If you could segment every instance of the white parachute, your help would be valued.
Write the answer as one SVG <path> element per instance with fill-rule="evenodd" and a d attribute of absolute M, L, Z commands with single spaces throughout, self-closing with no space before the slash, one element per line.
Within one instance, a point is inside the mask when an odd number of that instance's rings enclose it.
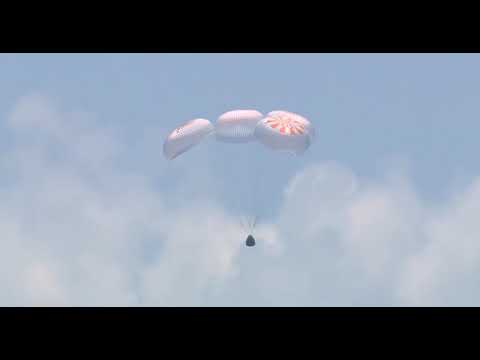
<path fill-rule="evenodd" d="M 236 143 L 241 143 L 250 142 L 255 140 L 255 130 L 257 123 L 264 117 L 261 113 L 255 110 L 233 110 L 235 111 L 230 111 L 223 114 L 217 120 L 215 128 L 216 139 L 223 142 Z"/>
<path fill-rule="evenodd" d="M 208 135 L 214 131 L 214 127 L 209 120 L 200 118 L 198 119 L 191 120 L 173 130 L 167 137 L 164 143 L 163 150 L 164 154 L 167 159 L 171 160 L 190 149 L 199 143 Z"/>
<path fill-rule="evenodd" d="M 208 119 L 194 119 L 177 128 L 169 134 L 164 143 L 164 154 L 167 159 L 171 160 L 195 146 L 210 134 L 214 134 L 217 141 L 229 143 L 241 143 L 258 142 L 273 150 L 285 151 L 299 155 L 306 151 L 315 137 L 315 131 L 312 125 L 306 118 L 294 113 L 281 110 L 273 111 L 264 116 L 257 110 L 234 110 L 222 114 L 217 120 L 214 127 Z"/>

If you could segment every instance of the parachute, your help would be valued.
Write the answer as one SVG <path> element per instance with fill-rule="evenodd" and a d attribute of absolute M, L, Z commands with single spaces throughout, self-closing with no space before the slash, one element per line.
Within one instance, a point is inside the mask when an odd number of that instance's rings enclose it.
<path fill-rule="evenodd" d="M 223 142 L 236 143 L 243 143 L 250 142 L 255 140 L 255 130 L 257 123 L 264 117 L 261 113 L 255 110 L 233 110 L 235 111 L 230 111 L 223 114 L 217 120 L 215 129 L 216 139 Z"/>
<path fill-rule="evenodd" d="M 172 160 L 183 153 L 187 151 L 199 143 L 208 135 L 214 131 L 214 127 L 209 120 L 200 118 L 198 119 L 191 120 L 180 126 L 170 133 L 164 142 L 163 151 L 166 158 Z"/>
<path fill-rule="evenodd" d="M 286 111 L 274 111 L 269 113 L 266 117 L 257 124 L 255 131 L 255 136 L 261 143 L 274 150 L 281 150 L 294 153 L 298 155 L 304 153 L 310 145 L 314 134 L 310 122 L 302 116 Z"/>
<path fill-rule="evenodd" d="M 172 160 L 196 146 L 207 138 L 213 138 L 218 142 L 240 145 L 238 150 L 241 154 L 243 146 L 248 146 L 252 143 L 262 144 L 265 149 L 297 155 L 301 155 L 309 148 L 315 137 L 315 130 L 309 120 L 298 114 L 282 110 L 271 111 L 265 116 L 257 110 L 233 110 L 224 113 L 218 117 L 214 125 L 209 120 L 201 118 L 190 120 L 170 133 L 165 140 L 163 149 L 165 158 Z M 246 241 L 247 246 L 255 246 L 255 240 L 250 234 Z M 254 228 L 258 217 L 254 215 L 251 221 L 248 221 L 250 230 Z M 259 176 L 255 170 L 246 169 L 253 176 Z M 252 184 L 252 192 L 256 185 Z M 234 158 L 231 163 L 236 164 Z M 252 194 L 251 199 L 256 197 Z"/>

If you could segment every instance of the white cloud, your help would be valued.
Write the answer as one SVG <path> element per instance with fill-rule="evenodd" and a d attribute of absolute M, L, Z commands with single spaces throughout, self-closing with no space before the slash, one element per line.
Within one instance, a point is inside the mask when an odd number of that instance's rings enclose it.
<path fill-rule="evenodd" d="M 480 225 L 478 219 L 478 215 L 480 211 L 480 179 L 477 179 L 466 189 L 452 200 L 449 204 L 434 212 L 424 224 L 427 241 L 426 246 L 408 259 L 401 277 L 399 289 L 399 295 L 404 302 L 414 305 L 428 304 L 434 306 L 442 305 L 461 306 L 478 306 L 480 299 L 479 275 L 480 271 Z"/>
<path fill-rule="evenodd" d="M 284 196 L 276 217 L 258 225 L 255 234 L 258 244 L 254 249 L 244 247 L 244 232 L 235 216 L 214 194 L 217 179 L 205 167 L 190 169 L 178 161 L 173 168 L 179 186 L 165 190 L 156 185 L 168 179 L 161 158 L 161 143 L 148 142 L 144 148 L 136 148 L 135 153 L 151 162 L 157 156 L 157 164 L 139 172 L 139 164 L 128 166 L 129 147 L 113 128 L 105 127 L 94 115 L 80 111 L 66 111 L 50 98 L 35 95 L 21 98 L 6 120 L 10 147 L 0 156 L 0 168 L 4 175 L 0 188 L 0 305 L 67 306 L 116 305 L 217 306 L 251 305 L 284 306 L 322 305 L 477 305 L 479 301 L 480 224 L 476 219 L 480 209 L 480 180 L 474 179 L 468 187 L 455 193 L 440 206 L 425 202 L 415 191 L 406 172 L 387 173 L 384 179 L 375 181 L 358 177 L 349 169 L 333 162 L 313 164 L 297 173 L 285 186 Z"/>
<path fill-rule="evenodd" d="M 114 158 L 120 155 L 122 150 L 115 139 L 108 131 L 94 124 L 88 114 L 62 112 L 47 98 L 35 96 L 21 99 L 14 109 L 8 120 L 14 139 L 12 148 L 2 156 L 1 168 L 15 180 L 1 189 L 2 201 L 0 211 L 3 215 L 0 230 L 2 234 L 2 249 L 12 249 L 1 254 L 9 263 L 0 276 L 0 283 L 16 284 L 5 296 L 4 305 L 35 304 L 97 305 L 101 304 L 120 305 L 136 304 L 136 297 L 132 283 L 136 268 L 141 262 L 143 239 L 150 236 L 157 237 L 163 236 L 161 225 L 163 212 L 158 194 L 152 190 L 147 178 L 133 174 L 119 172 L 115 169 Z"/>

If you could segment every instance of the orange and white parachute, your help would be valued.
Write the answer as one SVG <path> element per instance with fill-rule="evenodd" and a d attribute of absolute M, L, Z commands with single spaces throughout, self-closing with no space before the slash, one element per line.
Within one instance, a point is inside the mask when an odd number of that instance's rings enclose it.
<path fill-rule="evenodd" d="M 286 111 L 273 111 L 264 116 L 256 110 L 234 110 L 222 114 L 217 120 L 214 127 L 209 120 L 200 118 L 189 121 L 171 132 L 164 143 L 164 156 L 171 160 L 195 146 L 210 134 L 215 134 L 216 141 L 231 143 L 238 143 L 259 142 L 273 150 L 278 150 L 298 154 L 304 153 L 313 141 L 315 134 L 314 128 L 307 119 L 297 114 Z"/>
<path fill-rule="evenodd" d="M 286 111 L 272 111 L 256 125 L 255 136 L 257 140 L 271 149 L 292 152 L 296 154 L 301 154 L 305 152 L 313 140 L 315 134 L 314 129 L 311 124 L 306 118 L 294 113 Z"/>

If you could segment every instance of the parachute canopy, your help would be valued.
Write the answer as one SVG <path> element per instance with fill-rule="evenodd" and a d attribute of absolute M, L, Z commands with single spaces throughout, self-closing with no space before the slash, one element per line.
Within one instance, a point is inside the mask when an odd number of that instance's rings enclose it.
<path fill-rule="evenodd" d="M 200 118 L 198 119 L 193 119 L 178 127 L 168 135 L 164 143 L 163 151 L 166 158 L 171 160 L 190 149 L 191 148 L 196 145 L 208 135 L 214 131 L 214 127 L 209 120 Z"/>
<path fill-rule="evenodd" d="M 296 154 L 300 154 L 304 153 L 311 143 L 314 135 L 314 132 L 310 122 L 305 118 L 297 114 L 285 111 L 272 111 L 263 119 L 257 125 L 255 131 L 255 136 L 261 143 L 274 150 L 280 150 L 292 152 Z"/>
<path fill-rule="evenodd" d="M 217 120 L 215 129 L 217 140 L 224 142 L 235 143 L 243 143 L 256 140 L 254 135 L 256 124 L 264 117 L 261 113 L 255 110 L 233 110 L 235 111 L 230 111 L 223 114 Z"/>

